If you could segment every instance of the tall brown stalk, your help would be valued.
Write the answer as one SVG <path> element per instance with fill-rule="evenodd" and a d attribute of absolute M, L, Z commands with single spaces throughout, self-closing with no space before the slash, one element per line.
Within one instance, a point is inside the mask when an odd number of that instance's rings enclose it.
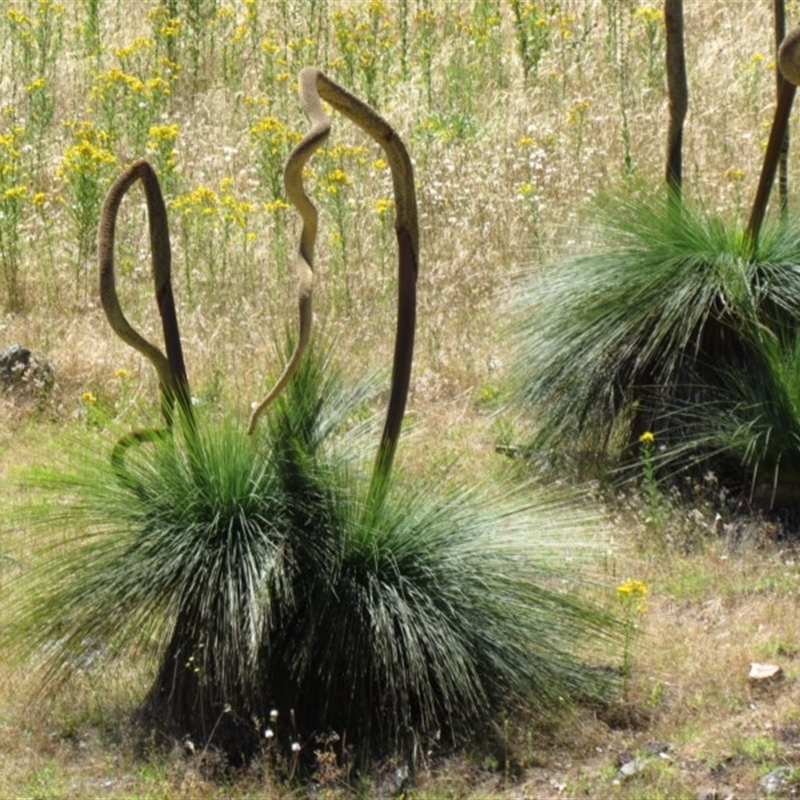
<path fill-rule="evenodd" d="M 666 182 L 676 197 L 680 197 L 682 188 L 682 155 L 683 127 L 688 108 L 688 90 L 685 59 L 684 34 L 683 0 L 665 0 L 664 11 L 666 34 L 666 66 L 670 114 L 668 134 L 666 176 Z"/>
<path fill-rule="evenodd" d="M 778 178 L 779 200 L 781 215 L 785 218 L 788 212 L 788 157 L 790 138 L 788 127 L 781 145 L 779 157 Z M 774 0 L 774 16 L 775 52 L 778 53 L 786 34 L 785 13 L 785 7 L 784 0 Z M 780 98 L 782 84 L 785 79 L 776 58 L 776 97 Z"/>
<path fill-rule="evenodd" d="M 800 26 L 791 31 L 784 39 L 778 51 L 778 65 L 783 78 L 779 83 L 778 99 L 752 211 L 746 233 L 751 251 L 755 251 L 766 211 L 782 150 L 784 148 L 789 119 L 797 87 L 800 83 Z"/>

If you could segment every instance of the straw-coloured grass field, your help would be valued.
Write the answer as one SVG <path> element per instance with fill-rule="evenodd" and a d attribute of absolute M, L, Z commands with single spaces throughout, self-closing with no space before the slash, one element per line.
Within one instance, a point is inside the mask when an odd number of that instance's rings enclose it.
<path fill-rule="evenodd" d="M 622 487 L 574 452 L 543 461 L 507 457 L 525 451 L 538 411 L 513 404 L 512 332 L 520 286 L 558 269 L 558 257 L 585 253 L 593 247 L 589 211 L 603 193 L 663 186 L 668 112 L 663 4 L 644 0 L 280 0 L 8 0 L 0 14 L 0 347 L 21 344 L 53 366 L 53 384 L 17 387 L 0 393 L 0 639 L 7 644 L 0 653 L 0 797 L 194 797 L 635 798 L 752 797 L 767 793 L 761 778 L 785 766 L 774 794 L 792 797 L 800 784 L 800 576 L 796 526 L 759 513 L 711 472 L 691 474 L 680 493 L 658 484 L 646 452 Z M 112 333 L 99 300 L 96 234 L 103 200 L 115 177 L 141 157 L 157 171 L 169 216 L 174 291 L 193 404 L 201 418 L 241 425 L 281 372 L 297 322 L 295 258 L 302 223 L 281 182 L 286 158 L 309 129 L 296 89 L 299 71 L 315 65 L 381 113 L 404 141 L 413 162 L 420 231 L 416 342 L 406 417 L 395 466 L 396 480 L 477 503 L 495 493 L 518 507 L 535 491 L 556 494 L 540 525 L 558 563 L 554 607 L 572 609 L 576 632 L 614 630 L 602 647 L 585 646 L 591 672 L 615 676 L 610 698 L 527 706 L 512 693 L 478 720 L 481 736 L 429 737 L 361 764 L 346 759 L 338 731 L 307 731 L 282 708 L 280 726 L 259 718 L 256 727 L 286 738 L 275 747 L 263 736 L 245 767 L 232 768 L 215 746 L 216 716 L 208 743 L 166 732 L 138 713 L 158 673 L 161 639 L 144 637 L 131 656 L 106 662 L 91 647 L 64 688 L 45 693 L 37 667 L 69 639 L 55 600 L 32 654 L 19 644 L 21 586 L 48 592 L 46 571 L 26 585 L 28 574 L 95 528 L 76 514 L 37 511 L 49 487 L 58 509 L 79 500 L 82 453 L 98 476 L 123 432 L 159 424 L 159 382 L 151 364 Z M 344 416 L 347 434 L 370 426 L 376 444 L 390 385 L 397 292 L 393 181 L 384 153 L 340 114 L 332 113 L 332 136 L 304 167 L 304 182 L 319 210 L 314 286 L 314 331 L 350 384 L 377 372 L 377 381 Z M 767 0 L 684 0 L 689 107 L 684 136 L 683 194 L 697 207 L 730 220 L 747 220 L 776 103 L 773 10 Z M 124 314 L 151 340 L 160 343 L 144 196 L 136 187 L 122 204 L 117 226 L 116 279 Z M 336 524 L 357 525 L 345 473 L 332 493 Z M 515 515 L 488 511 L 485 522 L 511 541 L 525 529 Z M 778 664 L 783 679 L 762 687 L 747 679 L 751 662 Z M 788 160 L 789 210 L 795 210 L 800 167 L 793 147 Z M 487 604 L 500 629 L 513 634 L 512 613 Z M 107 506 L 122 515 L 127 495 L 110 488 Z M 402 494 L 387 525 L 405 531 Z M 798 3 L 786 2 L 788 28 L 800 21 Z M 445 548 L 444 523 L 431 534 L 432 548 Z M 99 477 L 91 510 L 103 509 Z M 152 475 L 130 454 L 131 470 Z"/>

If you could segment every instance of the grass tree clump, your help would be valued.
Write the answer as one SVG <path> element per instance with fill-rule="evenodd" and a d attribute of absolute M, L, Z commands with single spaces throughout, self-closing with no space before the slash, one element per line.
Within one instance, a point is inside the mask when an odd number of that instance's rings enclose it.
<path fill-rule="evenodd" d="M 754 484 L 768 462 L 775 468 L 786 450 L 776 429 L 794 430 L 797 424 L 787 424 L 792 388 L 785 365 L 795 357 L 800 306 L 800 225 L 782 209 L 779 223 L 765 226 L 767 206 L 775 175 L 787 145 L 786 132 L 800 71 L 800 27 L 784 38 L 781 14 L 775 13 L 779 41 L 777 105 L 747 228 L 684 202 L 681 194 L 680 151 L 687 96 L 682 34 L 682 3 L 678 0 L 665 5 L 668 37 L 667 58 L 671 115 L 668 147 L 667 190 L 605 197 L 597 215 L 593 251 L 555 264 L 543 282 L 538 277 L 522 286 L 518 294 L 516 394 L 539 417 L 533 450 L 583 446 L 614 458 L 644 434 L 656 434 L 661 444 L 672 448 L 663 458 L 677 462 L 688 455 L 743 464 Z M 711 420 L 727 422 L 715 431 Z M 749 422 L 741 422 L 744 408 Z"/>
<path fill-rule="evenodd" d="M 518 396 L 536 417 L 535 448 L 569 447 L 581 442 L 613 455 L 618 444 L 637 440 L 644 431 L 653 431 L 664 440 L 681 441 L 685 435 L 671 415 L 689 402 L 713 405 L 731 378 L 724 369 L 748 364 L 758 373 L 764 336 L 794 343 L 800 306 L 800 225 L 792 220 L 765 226 L 755 244 L 736 221 L 728 221 L 685 202 L 677 203 L 660 191 L 654 195 L 606 197 L 597 213 L 592 252 L 557 262 L 543 279 L 539 275 L 520 286 L 516 299 L 519 310 L 516 332 Z"/>
<path fill-rule="evenodd" d="M 418 241 L 413 175 L 407 152 L 393 130 L 373 111 L 317 70 L 301 73 L 301 97 L 313 127 L 289 157 L 286 172 L 287 193 L 304 218 L 298 258 L 300 327 L 296 343 L 275 389 L 256 407 L 246 432 L 234 420 L 199 414 L 192 405 L 171 293 L 166 216 L 154 172 L 141 161 L 115 182 L 104 209 L 99 246 L 103 305 L 114 331 L 153 362 L 160 380 L 164 426 L 127 433 L 114 446 L 111 459 L 81 456 L 77 464 L 36 475 L 34 485 L 57 493 L 60 500 L 37 518 L 46 544 L 37 567 L 22 579 L 13 613 L 16 646 L 41 656 L 46 677 L 63 676 L 90 651 L 114 660 L 145 656 L 156 674 L 142 707 L 147 722 L 222 748 L 235 760 L 256 754 L 264 726 L 275 711 L 296 721 L 299 748 L 319 734 L 337 733 L 360 756 L 412 747 L 423 738 L 480 739 L 498 712 L 519 706 L 562 709 L 570 700 L 603 698 L 610 687 L 607 674 L 587 664 L 618 631 L 614 618 L 589 600 L 572 574 L 576 542 L 587 539 L 587 520 L 568 500 L 532 499 L 522 491 L 506 497 L 466 490 L 443 496 L 427 480 L 393 481 L 392 466 L 404 414 L 413 352 Z M 394 178 L 399 274 L 397 335 L 386 420 L 372 469 L 367 469 L 353 412 L 363 405 L 365 391 L 344 388 L 329 359 L 311 344 L 311 295 L 317 214 L 302 185 L 302 167 L 329 134 L 321 96 L 380 142 Z M 121 198 L 137 178 L 143 179 L 150 215 L 155 281 L 167 355 L 131 328 L 117 301 L 113 265 L 114 223 Z M 73 541 L 53 545 L 47 528 L 55 522 L 63 530 L 78 531 Z"/>
<path fill-rule="evenodd" d="M 140 659 L 156 672 L 142 709 L 146 724 L 223 748 L 233 761 L 254 754 L 273 708 L 286 720 L 292 710 L 301 742 L 312 742 L 315 734 L 338 732 L 359 755 L 393 751 L 439 735 L 452 742 L 488 741 L 499 714 L 521 707 L 562 711 L 573 701 L 607 701 L 614 684 L 592 664 L 608 656 L 618 627 L 612 617 L 594 604 L 574 572 L 582 565 L 577 550 L 590 554 L 596 518 L 583 512 L 574 498 L 540 497 L 521 490 L 505 497 L 468 489 L 444 495 L 423 481 L 396 480 L 382 497 L 371 492 L 358 425 L 351 425 L 367 393 L 345 392 L 312 348 L 257 436 L 246 436 L 240 424 L 197 416 L 197 438 L 190 449 L 180 432 L 128 451 L 125 463 L 128 480 L 122 482 L 105 457 L 73 447 L 73 461 L 36 474 L 33 483 L 60 500 L 39 510 L 35 527 L 45 544 L 36 570 L 17 587 L 13 634 L 17 647 L 36 653 L 48 681 L 67 676 L 93 658 L 106 669 Z M 52 528 L 77 532 L 70 542 L 52 541 Z"/>

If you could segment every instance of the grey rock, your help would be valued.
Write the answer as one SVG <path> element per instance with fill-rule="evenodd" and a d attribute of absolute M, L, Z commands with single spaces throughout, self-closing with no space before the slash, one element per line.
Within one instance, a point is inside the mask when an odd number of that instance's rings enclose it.
<path fill-rule="evenodd" d="M 778 682 L 782 680 L 784 676 L 783 670 L 779 665 L 769 664 L 751 663 L 748 676 L 748 679 L 751 684 L 760 684 L 764 685 Z"/>
<path fill-rule="evenodd" d="M 763 790 L 769 794 L 773 794 L 783 787 L 793 776 L 794 771 L 791 767 L 785 766 L 777 768 L 761 778 L 759 784 Z"/>
<path fill-rule="evenodd" d="M 49 392 L 52 388 L 54 381 L 54 371 L 52 365 L 44 358 L 33 353 L 29 349 L 17 344 L 13 344 L 0 350 L 0 391 L 5 392 L 20 391 L 30 395 L 40 396 Z"/>
<path fill-rule="evenodd" d="M 637 757 L 623 764 L 620 768 L 617 774 L 617 780 L 619 781 L 631 778 L 643 771 L 652 760 L 652 758 L 642 757 Z"/>

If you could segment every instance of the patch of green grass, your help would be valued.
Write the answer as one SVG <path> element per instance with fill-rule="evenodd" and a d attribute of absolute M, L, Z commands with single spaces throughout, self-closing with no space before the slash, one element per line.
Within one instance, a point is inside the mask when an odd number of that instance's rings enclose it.
<path fill-rule="evenodd" d="M 55 769 L 50 766 L 43 766 L 36 770 L 30 777 L 24 790 L 32 800 L 53 800 L 61 795 L 66 788 L 64 780 L 58 776 Z"/>
<path fill-rule="evenodd" d="M 671 577 L 660 589 L 666 595 L 679 602 L 697 602 L 715 591 L 714 578 L 703 569 L 687 564 L 687 569 L 676 576 Z"/>
<path fill-rule="evenodd" d="M 736 751 L 742 754 L 759 766 L 766 768 L 774 768 L 785 759 L 785 751 L 782 745 L 773 738 L 762 734 L 750 736 L 735 740 L 734 745 Z"/>
<path fill-rule="evenodd" d="M 764 643 L 759 649 L 759 655 L 763 658 L 795 658 L 800 652 L 800 644 L 790 639 L 782 637 L 775 637 Z"/>

